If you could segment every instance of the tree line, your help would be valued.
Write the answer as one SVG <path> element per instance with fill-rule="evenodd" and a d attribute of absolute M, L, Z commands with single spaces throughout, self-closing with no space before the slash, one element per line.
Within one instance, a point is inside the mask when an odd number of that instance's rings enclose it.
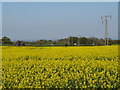
<path fill-rule="evenodd" d="M 90 38 L 84 37 L 79 37 L 79 38 L 74 36 L 73 38 L 71 35 L 71 37 L 55 40 L 44 40 L 30 41 L 32 42 L 28 41 L 19 41 L 21 40 L 14 41 L 10 41 L 12 40 L 8 37 L 4 36 L 4 38 L 3 36 L 1 40 L 0 38 L 0 41 L 1 45 L 6 46 L 6 45 L 9 46 L 7 45 L 14 46 L 100 46 L 105 45 L 105 40 L 103 38 L 99 39 L 94 37 L 88 37 Z M 112 40 L 110 37 L 109 40 L 109 45 L 113 45 L 120 44 L 120 40 Z"/>

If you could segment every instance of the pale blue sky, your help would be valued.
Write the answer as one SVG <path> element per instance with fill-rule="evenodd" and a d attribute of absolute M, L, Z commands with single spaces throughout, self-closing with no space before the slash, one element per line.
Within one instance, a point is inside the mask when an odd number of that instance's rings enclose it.
<path fill-rule="evenodd" d="M 117 39 L 118 37 L 118 3 L 116 2 L 100 2 L 84 2 L 86 3 L 80 2 L 75 2 L 77 3 L 71 2 L 60 2 L 62 3 L 56 2 L 35 2 L 37 3 L 31 2 L 17 2 L 19 3 L 11 2 L 4 2 L 2 5 L 2 20 L 3 18 L 2 26 L 3 24 L 2 32 L 3 30 L 2 34 L 3 36 L 7 36 L 11 38 L 11 40 L 33 40 L 46 39 L 50 39 L 54 40 L 56 39 L 63 38 L 71 36 L 77 36 L 79 35 L 87 37 L 91 37 L 104 38 L 104 24 L 101 23 L 101 16 L 106 15 L 112 15 L 112 19 L 110 20 L 109 21 L 109 37 L 113 39 Z"/>
<path fill-rule="evenodd" d="M 0 2 L 0 38 L 2 38 L 2 2 Z"/>

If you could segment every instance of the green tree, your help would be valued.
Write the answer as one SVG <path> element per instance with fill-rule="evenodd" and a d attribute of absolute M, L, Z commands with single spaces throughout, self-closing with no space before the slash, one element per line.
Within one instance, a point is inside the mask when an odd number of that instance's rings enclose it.
<path fill-rule="evenodd" d="M 80 44 L 84 44 L 82 45 L 88 44 L 88 39 L 85 37 L 81 37 L 80 40 Z"/>
<path fill-rule="evenodd" d="M 11 38 L 9 38 L 5 36 L 3 37 L 2 38 L 2 43 L 5 44 L 3 43 L 7 44 L 11 44 L 12 43 L 10 39 Z"/>
<path fill-rule="evenodd" d="M 42 46 L 40 45 L 45 45 L 46 41 L 47 40 L 40 40 L 36 41 L 36 44 Z"/>

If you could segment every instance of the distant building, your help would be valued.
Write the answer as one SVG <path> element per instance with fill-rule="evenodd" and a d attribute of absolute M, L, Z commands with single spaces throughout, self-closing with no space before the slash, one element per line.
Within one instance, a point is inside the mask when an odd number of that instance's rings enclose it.
<path fill-rule="evenodd" d="M 19 42 L 14 45 L 16 46 L 25 46 L 25 43 L 21 42 L 23 43 L 19 43 Z"/>

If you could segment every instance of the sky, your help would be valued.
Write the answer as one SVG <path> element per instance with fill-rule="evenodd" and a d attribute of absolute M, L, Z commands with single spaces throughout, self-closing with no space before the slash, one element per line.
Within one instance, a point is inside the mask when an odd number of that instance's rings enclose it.
<path fill-rule="evenodd" d="M 2 36 L 6 36 L 11 38 L 12 41 L 19 40 L 31 41 L 43 39 L 50 40 L 55 40 L 68 37 L 71 36 L 80 36 L 91 37 L 104 38 L 105 26 L 103 23 L 102 25 L 101 16 L 107 15 L 111 15 L 113 19 L 109 19 L 108 25 L 109 33 L 109 37 L 113 39 L 118 39 L 118 3 L 116 2 L 3 2 L 2 5 Z"/>
<path fill-rule="evenodd" d="M 0 2 L 0 39 L 2 36 L 2 2 Z"/>
<path fill-rule="evenodd" d="M 0 0 L 3 2 L 119 2 L 119 0 Z"/>
<path fill-rule="evenodd" d="M 118 18 L 118 38 L 120 41 L 120 18 Z M 118 17 L 120 17 L 120 1 L 118 4 Z"/>

